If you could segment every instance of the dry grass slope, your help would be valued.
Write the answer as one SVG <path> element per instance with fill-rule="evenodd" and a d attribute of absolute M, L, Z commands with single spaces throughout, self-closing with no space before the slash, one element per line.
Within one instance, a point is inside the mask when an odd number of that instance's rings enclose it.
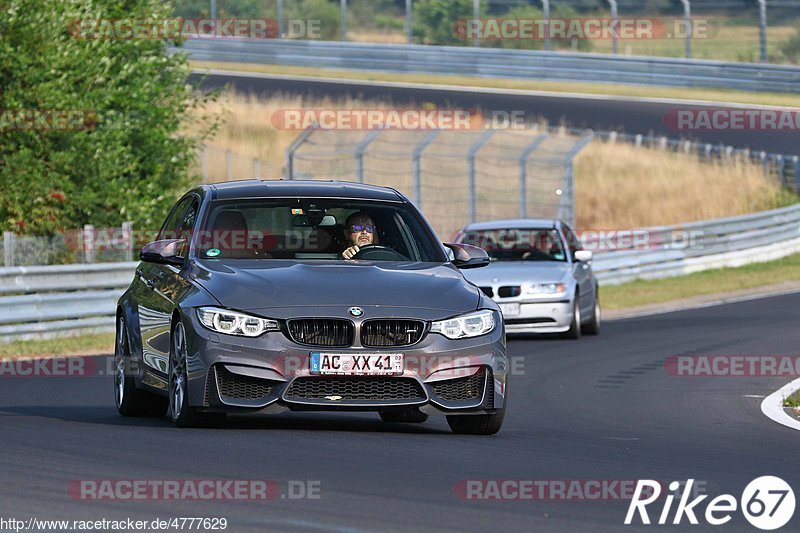
<path fill-rule="evenodd" d="M 781 188 L 774 178 L 767 177 L 759 165 L 740 159 L 724 162 L 703 162 L 691 155 L 646 147 L 636 148 L 628 144 L 594 141 L 580 154 L 575 164 L 575 178 L 577 225 L 579 229 L 617 229 L 667 224 L 741 214 L 783 206 L 798 201 L 797 196 Z M 261 159 L 260 176 L 265 179 L 279 179 L 282 175 L 285 150 L 300 132 L 277 129 L 272 122 L 273 113 L 288 109 L 312 108 L 391 109 L 390 103 L 347 99 L 309 99 L 298 96 L 283 96 L 267 99 L 230 93 L 221 98 L 212 111 L 221 112 L 224 122 L 215 138 L 210 142 L 206 162 L 207 174 L 221 181 L 226 174 L 225 148 L 243 157 L 235 157 L 234 176 L 253 176 L 252 158 Z M 507 193 L 510 211 L 516 210 L 517 195 L 515 190 Z M 449 190 L 458 179 L 453 175 L 447 183 L 442 183 L 441 190 Z M 405 193 L 407 184 L 393 184 Z"/>

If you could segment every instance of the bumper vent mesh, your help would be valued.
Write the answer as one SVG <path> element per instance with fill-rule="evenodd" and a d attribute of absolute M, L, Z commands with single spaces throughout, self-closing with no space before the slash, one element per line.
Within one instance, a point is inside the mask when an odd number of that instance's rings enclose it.
<path fill-rule="evenodd" d="M 448 401 L 456 401 L 477 400 L 482 396 L 485 385 L 487 371 L 482 369 L 471 376 L 453 379 L 435 383 L 431 385 L 436 395 L 443 400 Z"/>
<path fill-rule="evenodd" d="M 342 400 L 425 400 L 425 394 L 418 382 L 414 379 L 404 378 L 346 377 L 302 377 L 294 380 L 285 394 L 286 399 L 296 398 L 301 399 L 324 399 L 328 396 L 340 396 Z"/>
<path fill-rule="evenodd" d="M 248 376 L 244 376 L 232 373 L 222 366 L 217 365 L 216 369 L 219 392 L 222 399 L 237 400 L 249 400 L 253 401 L 265 399 L 272 391 L 273 382 L 266 380 Z"/>

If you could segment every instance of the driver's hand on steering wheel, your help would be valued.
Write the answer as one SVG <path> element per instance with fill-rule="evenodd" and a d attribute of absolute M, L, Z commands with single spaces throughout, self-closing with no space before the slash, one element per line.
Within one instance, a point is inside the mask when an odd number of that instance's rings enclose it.
<path fill-rule="evenodd" d="M 355 255 L 360 251 L 360 247 L 357 245 L 348 248 L 342 252 L 342 255 L 344 259 L 352 259 L 354 255 Z"/>

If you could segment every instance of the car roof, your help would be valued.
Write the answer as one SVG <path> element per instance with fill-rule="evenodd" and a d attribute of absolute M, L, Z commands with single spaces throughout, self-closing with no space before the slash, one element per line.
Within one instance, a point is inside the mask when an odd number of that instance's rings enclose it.
<path fill-rule="evenodd" d="M 300 180 L 251 180 L 230 181 L 206 185 L 212 191 L 214 199 L 234 199 L 284 197 L 346 198 L 353 199 L 365 199 L 391 201 L 401 201 L 406 200 L 401 194 L 392 188 L 376 186 L 344 181 Z"/>
<path fill-rule="evenodd" d="M 541 228 L 554 229 L 558 227 L 560 221 L 557 219 L 535 218 L 530 218 L 526 219 L 508 219 L 488 221 L 468 224 L 463 231 L 480 230 L 518 229 L 539 229 Z"/>

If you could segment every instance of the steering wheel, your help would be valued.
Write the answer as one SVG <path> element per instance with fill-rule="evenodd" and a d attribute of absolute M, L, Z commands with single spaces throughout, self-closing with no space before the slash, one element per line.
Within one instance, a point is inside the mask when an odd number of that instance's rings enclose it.
<path fill-rule="evenodd" d="M 366 260 L 401 261 L 407 261 L 407 258 L 393 249 L 389 247 L 381 245 L 366 245 L 360 248 L 359 252 L 352 256 L 352 259 Z"/>

